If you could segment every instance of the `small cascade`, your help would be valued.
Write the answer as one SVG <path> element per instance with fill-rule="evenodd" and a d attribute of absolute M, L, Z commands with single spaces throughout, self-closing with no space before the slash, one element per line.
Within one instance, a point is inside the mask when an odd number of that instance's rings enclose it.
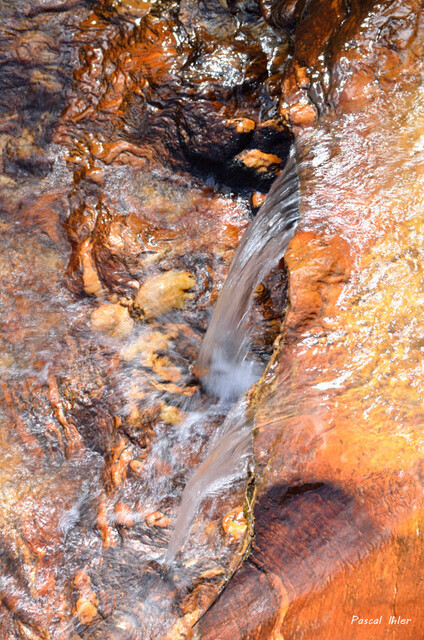
<path fill-rule="evenodd" d="M 255 289 L 264 278 L 281 260 L 294 233 L 299 216 L 298 181 L 295 151 L 293 146 L 289 157 L 282 172 L 275 181 L 263 205 L 245 233 L 235 253 L 226 281 L 220 294 L 209 326 L 201 347 L 194 371 L 202 381 L 207 391 L 225 400 L 234 400 L 249 388 L 261 373 L 252 364 L 246 361 L 249 339 L 248 330 L 249 314 Z"/>
<path fill-rule="evenodd" d="M 185 487 L 171 539 L 165 557 L 165 564 L 170 564 L 184 544 L 189 532 L 191 523 L 205 497 L 220 493 L 234 481 L 246 475 L 252 454 L 252 429 L 246 414 L 247 406 L 244 394 L 262 373 L 256 364 L 248 361 L 248 320 L 255 288 L 285 254 L 289 241 L 293 236 L 299 216 L 298 181 L 294 148 L 293 147 L 284 169 L 273 185 L 264 204 L 248 228 L 236 251 L 225 283 L 220 295 L 196 363 L 196 373 L 201 379 L 207 391 L 219 399 L 217 406 L 223 411 L 236 402 L 225 420 L 212 439 L 203 462 L 198 466 Z"/>
<path fill-rule="evenodd" d="M 235 481 L 246 474 L 248 464 L 252 451 L 251 427 L 246 417 L 246 401 L 244 396 L 232 410 L 212 439 L 206 457 L 193 473 L 185 487 L 174 528 L 174 532 L 167 550 L 165 558 L 165 564 L 169 564 L 184 544 L 193 518 L 204 499 L 208 496 L 221 493 Z"/>

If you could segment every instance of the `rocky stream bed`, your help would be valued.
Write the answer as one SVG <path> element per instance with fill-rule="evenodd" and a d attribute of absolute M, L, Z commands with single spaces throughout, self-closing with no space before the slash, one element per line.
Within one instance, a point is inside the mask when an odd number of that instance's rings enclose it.
<path fill-rule="evenodd" d="M 342 640 L 418 639 L 424 636 L 423 591 L 424 466 L 423 303 L 424 121 L 424 20 L 422 2 L 411 0 L 0 0 L 0 443 L 0 637 L 5 640 Z M 298 157 L 300 221 L 284 259 L 256 289 L 250 321 L 251 355 L 266 371 L 247 394 L 247 418 L 252 425 L 252 459 L 231 485 L 205 498 L 173 563 L 164 563 L 184 487 L 229 411 L 201 386 L 193 368 L 215 304 L 240 239 L 287 160 L 292 143 Z M 370 627 L 351 622 L 353 616 L 383 621 Z M 388 623 L 391 615 L 410 622 Z"/>

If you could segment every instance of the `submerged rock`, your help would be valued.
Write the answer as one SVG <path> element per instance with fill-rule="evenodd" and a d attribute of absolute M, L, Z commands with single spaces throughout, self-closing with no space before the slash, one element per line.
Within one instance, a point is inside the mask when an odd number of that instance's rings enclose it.
<path fill-rule="evenodd" d="M 164 638 L 321 640 L 334 636 L 363 640 L 350 616 L 385 617 L 395 609 L 412 622 L 402 627 L 373 626 L 373 637 L 419 638 L 424 623 L 421 612 L 422 446 L 421 332 L 422 90 L 423 25 L 418 1 L 350 2 L 241 0 L 189 2 L 43 0 L 34 4 L 19 0 L 0 5 L 0 161 L 2 306 L 0 440 L 2 446 L 0 515 L 2 608 L 0 635 L 4 640 Z M 241 475 L 227 490 L 201 500 L 185 545 L 166 567 L 163 563 L 184 485 L 204 458 L 207 445 L 226 417 L 201 391 L 191 372 L 200 343 L 235 250 L 252 214 L 286 159 L 292 134 L 296 137 L 300 167 L 302 222 L 286 256 L 290 305 L 280 328 L 286 289 L 285 267 L 281 264 L 255 292 L 251 338 L 256 356 L 265 361 L 276 337 L 274 356 L 257 388 L 249 394 L 255 421 L 256 494 Z"/>
<path fill-rule="evenodd" d="M 91 326 L 93 330 L 106 333 L 112 337 L 119 337 L 121 338 L 131 333 L 134 326 L 134 322 L 129 315 L 128 308 L 124 307 L 119 304 L 102 304 L 91 313 Z"/>
<path fill-rule="evenodd" d="M 0 5 L 0 162 L 2 311 L 0 437 L 5 460 L 0 466 L 3 499 L 0 506 L 2 613 L 0 635 L 5 640 L 75 639 L 191 635 L 191 628 L 220 591 L 245 552 L 248 534 L 241 529 L 237 538 L 226 534 L 221 524 L 225 514 L 243 504 L 246 478 L 240 478 L 225 492 L 201 505 L 187 546 L 171 568 L 162 566 L 183 486 L 204 455 L 205 445 L 225 418 L 201 392 L 191 370 L 211 310 L 241 236 L 251 216 L 249 197 L 253 188 L 266 191 L 279 165 L 259 169 L 239 162 L 237 156 L 245 150 L 284 158 L 289 142 L 277 115 L 278 95 L 265 81 L 282 75 L 278 62 L 287 58 L 287 37 L 264 22 L 257 7 L 224 7 L 218 2 L 173 2 L 45 1 L 30 5 L 22 0 Z M 256 301 L 258 351 L 269 354 L 272 337 L 264 339 L 259 325 L 263 322 L 268 336 L 276 335 L 283 287 L 278 276 L 270 294 Z"/>
<path fill-rule="evenodd" d="M 194 293 L 189 293 L 188 290 L 194 288 L 196 281 L 191 272 L 171 270 L 153 277 L 144 282 L 137 294 L 134 300 L 134 308 L 139 309 L 145 319 L 150 319 L 158 317 L 174 309 L 184 309 L 186 302 L 194 297 Z"/>

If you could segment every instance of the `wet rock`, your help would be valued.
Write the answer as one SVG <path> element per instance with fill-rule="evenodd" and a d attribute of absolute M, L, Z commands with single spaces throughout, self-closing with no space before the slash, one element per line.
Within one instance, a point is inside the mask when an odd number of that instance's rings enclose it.
<path fill-rule="evenodd" d="M 47 173 L 51 167 L 51 162 L 44 151 L 36 145 L 33 134 L 26 129 L 20 138 L 7 142 L 5 150 L 5 161 L 6 171 L 12 174 L 20 170 L 37 175 L 42 175 Z"/>
<path fill-rule="evenodd" d="M 143 471 L 144 466 L 145 466 L 141 461 L 137 460 L 132 460 L 129 465 L 132 471 L 137 475 L 141 475 Z"/>
<path fill-rule="evenodd" d="M 7 611 L 0 621 L 0 636 L 6 640 L 52 636 L 67 639 L 123 634 L 115 622 L 129 619 L 123 612 L 136 610 L 130 628 L 139 632 L 141 620 L 163 637 L 180 622 L 185 634 L 222 587 L 243 543 L 229 543 L 217 524 L 210 533 L 224 569 L 214 575 L 215 560 L 201 558 L 198 566 L 191 567 L 183 590 L 163 588 L 161 567 L 149 568 L 146 557 L 166 548 L 181 486 L 188 475 L 187 454 L 178 441 L 188 397 L 199 408 L 203 401 L 190 370 L 211 309 L 239 239 L 249 219 L 248 195 L 234 192 L 209 178 L 226 167 L 256 134 L 265 99 L 268 116 L 276 115 L 277 101 L 263 87 L 269 60 L 284 39 L 244 11 L 237 17 L 217 4 L 181 3 L 181 7 L 133 2 L 41 2 L 31 5 L 22 0 L 1 5 L 0 48 L 0 186 L 3 220 L 1 246 L 2 303 L 0 439 L 8 461 L 0 470 L 2 486 L 10 487 L 2 507 L 0 532 L 5 555 L 0 564 Z M 167 292 L 171 299 L 173 325 L 156 316 L 143 325 L 133 303 L 143 284 L 166 273 L 178 274 Z M 196 465 L 219 417 L 205 425 L 201 442 L 190 435 L 190 465 Z M 242 483 L 221 502 L 222 515 L 244 499 Z M 153 617 L 146 604 L 152 592 L 150 581 L 158 581 L 153 590 L 160 602 Z M 224 87 L 217 61 L 232 73 Z M 152 523 L 142 519 L 139 495 L 149 504 L 144 509 Z M 182 605 L 191 584 L 196 584 L 193 599 Z M 82 570 L 90 579 L 77 581 L 73 578 Z M 199 168 L 198 157 L 216 164 Z M 137 342 L 148 325 L 150 338 Z M 283 145 L 276 130 L 270 137 Z M 259 39 L 268 36 L 266 51 Z M 9 482 L 12 467 L 16 482 Z M 235 128 L 225 123 L 237 119 Z M 149 309 L 147 295 L 142 307 Z"/>
<path fill-rule="evenodd" d="M 244 536 L 247 527 L 242 508 L 237 507 L 224 516 L 222 522 L 222 526 L 226 534 L 229 534 L 233 539 L 238 540 Z"/>
<path fill-rule="evenodd" d="M 91 581 L 88 575 L 84 571 L 80 571 L 75 575 L 74 583 L 80 594 L 75 606 L 75 612 L 82 625 L 88 625 L 94 620 L 97 615 L 97 608 L 99 604 L 99 600 L 91 587 Z"/>
<path fill-rule="evenodd" d="M 93 621 L 97 615 L 97 609 L 95 605 L 89 601 L 82 598 L 79 598 L 76 604 L 76 612 L 80 622 L 84 625 L 88 625 L 93 622 Z"/>
<path fill-rule="evenodd" d="M 422 94 L 417 76 L 422 70 L 422 60 L 412 59 L 411 51 L 423 49 L 423 30 L 419 2 L 360 3 L 346 16 L 343 3 L 263 3 L 266 18 L 294 29 L 293 63 L 286 70 L 281 106 L 296 135 L 299 160 L 302 220 L 286 255 L 289 281 L 289 305 L 275 353 L 252 398 L 256 429 L 254 444 L 256 467 L 255 537 L 250 556 L 197 626 L 201 639 L 309 638 L 321 640 L 335 634 L 356 640 L 363 632 L 351 623 L 357 609 L 364 618 L 387 620 L 373 628 L 372 638 L 385 638 L 388 632 L 405 639 L 420 633 L 423 623 L 419 590 L 408 585 L 417 583 L 422 555 L 423 494 L 422 490 L 421 385 L 414 382 L 422 358 L 416 349 L 415 327 L 420 313 L 413 301 L 422 289 L 409 256 L 420 254 L 414 237 L 422 224 L 422 176 L 419 159 L 410 146 L 422 136 Z M 396 606 L 410 621 L 410 628 L 387 629 L 396 591 Z M 402 23 L 403 45 L 394 44 L 397 38 L 390 25 Z M 397 100 L 385 79 L 390 66 L 390 82 L 396 77 Z"/>
<path fill-rule="evenodd" d="M 280 166 L 282 161 L 277 155 L 264 153 L 256 149 L 244 151 L 235 158 L 247 167 L 253 169 L 259 173 L 263 173 L 272 168 L 274 170 Z"/>
<path fill-rule="evenodd" d="M 409 204 L 420 199 L 421 104 L 415 91 L 423 51 L 417 3 L 276 2 L 247 0 L 169 3 L 56 0 L 2 3 L 0 34 L 0 191 L 6 227 L 2 229 L 2 368 L 0 440 L 8 461 L 0 466 L 0 479 L 6 495 L 1 512 L 3 603 L 0 634 L 6 640 L 33 638 L 122 638 L 122 633 L 189 638 L 198 619 L 208 610 L 196 632 L 206 638 L 325 637 L 322 620 L 337 619 L 341 636 L 348 638 L 352 629 L 339 614 L 349 608 L 351 592 L 363 607 L 376 602 L 405 603 L 420 623 L 411 594 L 419 589 L 421 505 L 420 446 L 420 321 L 413 323 L 420 305 L 420 216 L 409 219 Z M 264 193 L 283 162 L 290 143 L 288 129 L 295 133 L 302 158 L 303 224 L 287 256 L 291 305 L 273 359 L 253 398 L 257 419 L 256 450 L 258 495 L 253 553 L 213 607 L 209 608 L 240 563 L 251 535 L 242 522 L 245 479 L 218 500 L 208 500 L 197 515 L 178 572 L 185 582 L 179 591 L 166 570 L 145 560 L 165 552 L 181 489 L 223 416 L 214 417 L 204 427 L 195 422 L 205 400 L 190 373 L 210 312 L 249 217 L 251 192 Z M 256 291 L 253 334 L 256 352 L 265 358 L 279 330 L 286 282 L 282 265 Z M 384 206 L 386 192 L 399 208 Z M 411 516 L 410 503 L 418 505 L 416 523 Z M 410 163 L 398 173 L 402 157 Z"/>
<path fill-rule="evenodd" d="M 253 131 L 256 127 L 256 123 L 252 120 L 248 118 L 231 118 L 226 121 L 226 126 L 230 128 L 234 129 L 239 133 L 249 133 Z"/>
<path fill-rule="evenodd" d="M 263 83 L 272 72 L 275 86 L 281 77 L 281 67 L 277 61 L 278 55 L 283 61 L 288 53 L 284 34 L 273 30 L 256 14 L 254 18 L 240 6 L 233 15 L 216 1 L 204 6 L 204 16 L 200 7 L 183 2 L 178 10 L 166 9 L 159 14 L 154 8 L 149 12 L 149 3 L 99 3 L 95 15 L 122 25 L 121 33 L 113 32 L 113 46 L 108 46 L 103 37 L 97 45 L 85 46 L 83 63 L 78 75 L 79 85 L 57 133 L 58 139 L 78 137 L 82 141 L 88 137 L 77 130 L 77 122 L 84 121 L 83 129 L 89 130 L 95 139 L 90 145 L 91 154 L 107 163 L 114 161 L 137 163 L 137 158 L 153 161 L 162 155 L 181 165 L 187 163 L 203 170 L 217 172 L 222 176 L 231 168 L 234 157 L 249 144 L 254 125 L 263 118 L 264 106 L 270 119 L 276 115 L 277 98 L 264 91 Z M 100 134 L 96 121 L 104 122 L 104 113 L 115 121 L 112 142 Z M 281 145 L 278 134 L 273 136 L 277 148 Z M 94 100 L 92 87 L 97 89 L 98 97 Z"/>
<path fill-rule="evenodd" d="M 91 313 L 91 326 L 93 330 L 106 333 L 112 337 L 121 338 L 128 335 L 133 330 L 134 322 L 128 313 L 128 308 L 124 307 L 119 304 L 102 304 Z"/>
<path fill-rule="evenodd" d="M 265 200 L 266 195 L 260 192 L 254 192 L 251 199 L 252 209 L 256 211 L 261 207 Z"/>
<path fill-rule="evenodd" d="M 115 508 L 115 512 L 118 524 L 125 527 L 130 528 L 134 525 L 134 515 L 131 509 L 128 505 L 122 503 L 118 503 Z M 134 461 L 129 464 L 132 465 Z"/>
<path fill-rule="evenodd" d="M 169 347 L 169 338 L 174 338 L 177 334 L 174 332 L 169 335 L 160 331 L 151 331 L 144 333 L 142 333 L 138 339 L 124 350 L 122 354 L 124 360 L 129 361 L 140 357 L 142 363 L 146 366 L 151 367 L 158 351 L 166 351 Z"/>
<path fill-rule="evenodd" d="M 181 423 L 184 417 L 184 413 L 177 407 L 170 405 L 164 403 L 161 408 L 160 418 L 166 423 L 164 424 L 172 425 L 176 425 Z"/>
<path fill-rule="evenodd" d="M 159 527 L 163 528 L 164 527 L 169 527 L 172 523 L 171 519 L 165 516 L 161 511 L 155 511 L 150 513 L 145 516 L 146 521 L 149 526 Z"/>
<path fill-rule="evenodd" d="M 194 294 L 187 291 L 196 285 L 196 281 L 191 272 L 171 270 L 157 276 L 150 278 L 144 282 L 134 300 L 134 308 L 139 309 L 145 319 L 151 319 L 162 315 L 174 309 L 183 309 L 187 301 L 194 298 Z"/>
<path fill-rule="evenodd" d="M 104 290 L 97 271 L 93 257 L 91 244 L 89 240 L 85 240 L 79 247 L 79 264 L 82 274 L 82 280 L 85 293 L 90 296 L 93 295 L 97 297 L 103 297 L 104 293 Z M 94 326 L 96 325 L 96 320 L 94 320 Z"/>

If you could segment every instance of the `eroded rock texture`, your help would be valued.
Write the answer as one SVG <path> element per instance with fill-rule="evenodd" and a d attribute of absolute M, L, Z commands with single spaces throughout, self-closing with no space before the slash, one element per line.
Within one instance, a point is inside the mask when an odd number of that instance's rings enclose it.
<path fill-rule="evenodd" d="M 247 474 L 222 496 L 205 500 L 188 541 L 171 568 L 161 567 L 183 486 L 225 413 L 203 394 L 191 371 L 211 310 L 242 232 L 285 158 L 290 142 L 278 115 L 278 89 L 288 52 L 287 34 L 269 26 L 253 2 L 227 7 L 218 2 L 62 1 L 31 2 L 0 2 L 0 151 L 2 317 L 1 348 L 1 518 L 0 636 L 6 640 L 170 638 L 188 637 L 195 622 L 215 598 L 240 561 L 250 534 L 243 512 Z M 266 358 L 279 328 L 285 284 L 281 269 L 256 293 L 256 356 Z"/>
<path fill-rule="evenodd" d="M 45 0 L 0 1 L 1 301 L 1 518 L 0 636 L 6 640 L 206 639 L 419 638 L 422 632 L 420 567 L 422 515 L 421 254 L 423 96 L 421 91 L 423 31 L 420 2 L 237 1 Z M 287 155 L 290 130 L 297 136 L 303 219 L 286 258 L 289 275 L 289 307 L 270 365 L 254 393 L 256 481 L 255 534 L 250 557 L 236 573 L 252 535 L 244 476 L 221 497 L 205 499 L 185 546 L 170 568 L 162 564 L 183 486 L 224 415 L 201 390 L 191 371 L 209 316 L 240 236 Z M 269 358 L 271 342 L 279 335 L 286 280 L 281 267 L 257 290 L 253 319 L 254 350 L 258 358 Z M 413 621 L 404 626 L 377 625 L 369 631 L 350 624 L 353 613 L 366 617 L 400 615 Z"/>
<path fill-rule="evenodd" d="M 255 537 L 252 554 L 199 624 L 201 639 L 249 639 L 416 638 L 423 634 L 421 566 L 423 514 L 423 410 L 421 313 L 423 180 L 422 176 L 423 96 L 422 88 L 424 29 L 421 3 L 413 1 L 351 4 L 348 12 L 344 3 L 276 3 L 268 9 L 274 20 L 296 25 L 293 61 L 285 77 L 281 114 L 293 124 L 301 159 L 302 220 L 286 256 L 289 278 L 289 307 L 277 350 L 256 392 L 256 455 L 258 492 L 255 509 Z M 383 620 L 371 626 L 352 623 L 352 617 Z M 390 616 L 408 620 L 407 624 L 390 624 Z"/>

